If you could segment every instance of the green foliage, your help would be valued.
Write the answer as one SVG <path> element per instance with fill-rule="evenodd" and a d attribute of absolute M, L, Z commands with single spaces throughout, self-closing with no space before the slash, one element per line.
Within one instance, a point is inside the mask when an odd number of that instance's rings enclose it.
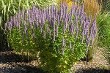
<path fill-rule="evenodd" d="M 110 0 L 102 0 L 102 11 L 110 11 Z"/>
<path fill-rule="evenodd" d="M 104 14 L 100 14 L 97 20 L 98 26 L 99 32 L 98 30 L 99 40 L 100 41 L 99 44 L 100 46 L 110 48 L 110 44 L 109 46 L 110 42 L 110 13 L 102 13 Z"/>
<path fill-rule="evenodd" d="M 53 6 L 52 5 L 52 9 L 49 7 L 48 6 L 47 12 L 42 9 L 42 10 L 37 8 L 34 6 L 33 5 L 32 9 L 19 13 L 12 18 L 11 18 L 9 22 L 8 20 L 5 26 L 6 32 L 8 35 L 8 41 L 14 49 L 18 51 L 23 49 L 24 50 L 29 51 L 34 50 L 34 52 L 39 52 L 40 62 L 41 62 L 40 66 L 44 69 L 43 70 L 50 72 L 48 73 L 70 73 L 71 71 L 72 66 L 74 63 L 82 58 L 84 58 L 86 53 L 89 48 L 89 47 L 93 46 L 93 42 L 94 42 L 97 30 L 96 29 L 96 21 L 90 22 L 91 18 L 87 18 L 86 14 L 82 12 L 84 11 L 82 10 L 78 10 L 74 9 L 73 11 L 75 10 L 80 12 L 71 13 L 68 13 L 66 9 L 63 8 L 66 11 L 62 11 L 65 12 L 66 18 L 63 16 L 62 18 L 62 13 L 60 14 L 59 15 L 60 11 L 63 9 L 61 8 L 60 7 L 61 10 L 57 10 L 58 9 Z M 90 28 L 88 27 L 91 25 L 94 25 Z M 80 15 L 80 14 L 81 11 L 82 15 Z M 37 12 L 34 11 L 37 10 Z M 79 14 L 75 14 L 78 13 L 79 13 Z M 78 9 L 80 8 L 76 8 Z M 54 12 L 55 10 L 55 14 Z M 34 15 L 31 15 L 32 14 Z"/>
<path fill-rule="evenodd" d="M 25 51 L 32 51 L 33 48 L 35 51 L 36 47 L 36 46 L 34 42 L 33 43 L 34 39 L 31 35 L 32 31 L 28 28 L 27 32 L 25 32 L 27 33 L 23 32 L 23 28 L 25 28 L 23 27 L 21 28 L 20 29 L 20 30 L 16 28 L 13 28 L 7 35 L 8 42 L 9 42 L 11 46 L 15 51 L 19 52 L 23 49 Z"/>
<path fill-rule="evenodd" d="M 85 43 L 81 43 L 81 36 L 79 36 L 76 38 L 69 33 L 71 32 L 66 31 L 64 35 L 63 31 L 63 27 L 59 27 L 58 31 L 59 31 L 58 35 L 55 39 L 57 40 L 53 41 L 53 35 L 50 35 L 50 34 L 46 32 L 46 36 L 45 37 L 43 32 L 42 34 L 39 28 L 33 28 L 35 33 L 35 37 L 32 36 L 32 30 L 28 27 L 27 33 L 22 32 L 24 31 L 24 26 L 21 26 L 23 27 L 19 29 L 17 28 L 13 28 L 10 32 L 9 34 L 8 32 L 8 42 L 10 42 L 10 45 L 17 51 L 21 51 L 22 48 L 25 51 L 29 50 L 28 51 L 30 52 L 34 50 L 34 53 L 39 51 L 40 52 L 39 55 L 41 64 L 40 65 L 42 69 L 43 67 L 43 70 L 48 71 L 50 73 L 69 73 L 71 68 L 76 61 L 80 60 L 80 59 L 85 57 L 86 48 L 86 44 Z M 64 38 L 66 42 L 64 48 L 62 46 L 62 41 L 63 43 L 62 39 Z M 47 27 L 46 25 L 43 29 L 45 30 L 46 26 Z M 71 49 L 70 46 L 70 41 L 71 43 Z M 51 30 L 52 32 L 52 29 Z"/>
<path fill-rule="evenodd" d="M 110 13 L 108 12 L 109 13 L 104 13 L 100 15 L 99 16 L 97 21 L 99 30 L 98 33 L 98 39 L 100 47 L 106 48 L 107 50 L 106 55 L 107 53 L 106 57 L 110 64 Z"/>
<path fill-rule="evenodd" d="M 71 68 L 74 63 L 84 57 L 85 57 L 86 45 L 87 44 L 81 43 L 81 39 L 80 35 L 76 40 L 74 35 L 73 37 L 67 30 L 65 34 L 63 32 L 63 27 L 60 26 L 58 30 L 59 31 L 58 35 L 55 39 L 55 41 L 52 40 L 53 36 L 48 33 L 47 32 L 45 37 L 38 28 L 37 32 L 36 30 L 36 38 L 37 50 L 40 51 L 39 57 L 40 57 L 41 64 L 40 64 L 43 69 L 44 70 L 49 72 L 50 73 L 69 73 Z M 65 46 L 62 47 L 63 42 L 63 38 L 66 42 L 64 42 Z M 70 44 L 71 42 L 71 46 Z"/>

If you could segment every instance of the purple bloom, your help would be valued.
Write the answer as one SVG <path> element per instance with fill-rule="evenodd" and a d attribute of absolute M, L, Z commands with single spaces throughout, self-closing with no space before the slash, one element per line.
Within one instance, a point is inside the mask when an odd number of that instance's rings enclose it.
<path fill-rule="evenodd" d="M 91 29 L 90 34 L 91 40 L 92 38 L 92 43 L 93 43 L 95 38 L 97 34 L 97 29 L 96 24 L 96 20 L 94 20 L 92 24 L 92 27 L 89 29 Z"/>
<path fill-rule="evenodd" d="M 74 28 L 72 24 L 69 26 L 69 30 L 71 34 L 72 33 L 73 35 L 74 29 Z"/>
<path fill-rule="evenodd" d="M 71 11 L 71 12 L 73 16 L 76 11 L 77 6 L 74 6 L 73 4 Z"/>
<path fill-rule="evenodd" d="M 57 22 L 59 26 L 60 24 L 60 15 L 58 13 L 57 18 Z"/>
<path fill-rule="evenodd" d="M 25 11 L 19 11 L 19 13 L 9 19 L 11 20 L 9 21 L 5 24 L 5 28 L 9 27 L 7 28 L 10 30 L 14 28 L 12 27 L 19 27 L 17 28 L 21 29 L 23 25 L 24 26 L 23 29 L 24 27 L 24 32 L 27 36 L 28 35 L 28 31 L 27 30 L 30 29 L 29 31 L 33 31 L 31 33 L 33 38 L 35 35 L 35 31 L 33 30 L 38 29 L 40 29 L 38 30 L 42 32 L 41 33 L 46 39 L 46 37 L 48 33 L 50 37 L 51 35 L 51 37 L 54 42 L 59 35 L 58 34 L 59 32 L 67 34 L 65 33 L 66 31 L 72 33 L 71 35 L 74 37 L 78 37 L 81 36 L 83 44 L 85 40 L 87 44 L 88 45 L 86 46 L 91 45 L 91 41 L 94 41 L 95 38 L 97 33 L 96 18 L 93 23 L 91 20 L 93 19 L 91 17 L 87 17 L 86 13 L 84 11 L 84 5 L 80 6 L 75 6 L 73 5 L 69 13 L 68 8 L 69 7 L 65 4 L 61 4 L 60 8 L 58 9 L 57 10 L 57 6 L 54 5 L 50 6 L 46 7 L 48 8 L 43 8 L 41 9 L 34 6 L 30 9 Z M 64 40 L 64 36 L 62 39 L 62 50 L 64 55 L 64 51 L 66 44 L 66 39 L 65 41 L 66 37 Z M 70 41 L 69 46 L 70 48 L 74 48 L 70 45 L 72 45 Z M 90 26 L 92 23 L 92 27 L 90 29 Z M 29 29 L 28 27 L 29 25 Z"/>
<path fill-rule="evenodd" d="M 85 35 L 87 35 L 88 31 L 89 33 L 89 28 L 90 22 L 86 21 L 84 21 L 84 23 L 83 30 Z"/>

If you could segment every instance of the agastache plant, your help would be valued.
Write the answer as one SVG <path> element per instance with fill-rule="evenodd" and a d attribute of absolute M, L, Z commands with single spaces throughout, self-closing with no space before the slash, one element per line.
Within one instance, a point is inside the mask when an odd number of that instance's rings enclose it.
<path fill-rule="evenodd" d="M 96 37 L 97 31 L 96 21 L 95 17 L 93 22 L 90 17 L 88 17 L 84 11 L 84 5 L 78 6 L 74 6 L 74 4 L 71 8 L 71 10 L 68 10 L 68 6 L 65 4 L 61 4 L 60 8 L 57 8 L 57 6 L 53 5 L 46 8 L 41 9 L 35 6 L 28 10 L 24 10 L 15 15 L 16 16 L 11 17 L 9 21 L 8 20 L 5 26 L 5 29 L 10 31 L 14 29 L 18 29 L 18 30 L 23 32 L 25 36 L 29 35 L 27 36 L 32 39 L 27 41 L 30 42 L 28 41 L 33 41 L 33 43 L 38 47 L 35 49 L 40 49 L 37 51 L 41 51 L 41 54 L 44 54 L 42 53 L 44 50 L 44 53 L 48 51 L 48 55 L 53 50 L 54 52 L 50 54 L 54 54 L 52 56 L 56 55 L 58 57 L 61 55 L 63 56 L 71 54 L 71 56 L 67 58 L 73 58 L 72 54 L 76 55 L 77 50 L 79 50 L 79 58 L 78 58 L 74 56 L 74 57 L 75 58 L 70 60 L 79 59 L 85 56 L 80 56 L 82 51 L 80 50 L 83 50 L 83 54 L 86 48 L 89 48 L 90 45 L 93 45 L 93 43 Z M 61 68 L 61 72 L 65 73 L 62 71 L 66 68 L 62 69 L 62 65 L 60 63 L 57 67 L 55 64 L 56 68 L 55 69 L 60 68 Z M 45 68 L 48 68 L 48 61 L 46 62 L 45 60 L 46 64 L 45 62 L 46 65 L 43 65 Z M 50 61 L 51 59 L 46 57 L 45 59 Z M 54 70 L 54 68 L 50 69 L 45 69 L 48 70 Z M 41 59 L 45 57 L 41 56 Z M 67 60 L 68 64 L 70 61 Z M 67 65 L 66 61 L 65 64 L 63 65 Z M 73 50 L 73 51 L 70 50 L 74 49 Z M 28 36 L 33 36 L 31 37 Z M 83 49 L 82 47 L 83 45 Z M 58 55 L 59 53 L 60 55 Z M 46 56 L 45 54 L 44 56 Z M 45 66 L 47 65 L 47 67 Z"/>

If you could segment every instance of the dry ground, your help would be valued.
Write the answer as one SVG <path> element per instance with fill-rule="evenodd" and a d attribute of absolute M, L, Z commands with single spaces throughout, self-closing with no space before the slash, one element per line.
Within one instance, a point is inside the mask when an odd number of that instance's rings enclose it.
<path fill-rule="evenodd" d="M 23 55 L 19 55 L 14 53 L 11 51 L 7 51 L 3 52 L 0 52 L 0 73 L 44 73 L 44 71 L 42 69 L 38 68 L 38 62 L 36 60 L 32 60 L 30 57 L 30 59 Z M 96 49 L 94 54 L 93 57 L 92 61 L 88 62 L 84 61 L 80 61 L 76 63 L 73 67 L 74 70 L 75 68 L 75 72 L 78 73 L 110 73 L 110 66 L 105 57 L 104 58 L 105 54 L 105 50 L 103 48 L 99 48 L 97 49 Z"/>

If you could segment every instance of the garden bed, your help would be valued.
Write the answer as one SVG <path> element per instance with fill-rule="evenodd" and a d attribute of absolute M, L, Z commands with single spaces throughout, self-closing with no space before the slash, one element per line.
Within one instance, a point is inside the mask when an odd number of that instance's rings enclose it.
<path fill-rule="evenodd" d="M 38 67 L 38 64 L 36 60 L 28 59 L 28 57 L 21 55 L 16 54 L 11 51 L 7 51 L 5 52 L 0 52 L 0 73 L 45 73 L 42 69 Z M 75 67 L 75 72 L 78 73 L 110 73 L 110 69 L 109 69 L 110 67 L 108 63 L 104 57 L 103 54 L 104 54 L 102 49 L 98 50 L 100 49 L 97 49 L 93 57 L 93 60 L 89 62 L 84 61 L 80 61 L 76 63 L 73 67 L 74 69 Z"/>
<path fill-rule="evenodd" d="M 1 35 L 0 43 L 1 43 L 0 47 L 2 48 L 0 51 L 0 73 L 75 73 L 73 72 L 80 73 L 110 73 L 110 63 L 109 50 L 110 48 L 109 43 L 110 45 L 109 39 L 110 36 L 109 31 L 110 33 L 109 27 L 108 29 L 110 23 L 109 12 L 105 13 L 102 14 L 101 7 L 102 9 L 104 4 L 100 5 L 96 0 L 91 1 L 87 0 L 76 1 L 68 0 L 60 0 L 60 2 L 56 3 L 45 0 L 42 0 L 42 2 L 38 0 L 34 1 L 35 0 L 29 1 L 16 1 L 12 0 L 8 1 L 4 1 L 0 1 L 1 6 L 0 8 L 1 12 L 0 21 L 0 37 Z M 12 48 L 13 50 L 8 51 L 10 50 L 7 48 Z M 100 47 L 102 48 L 96 48 L 96 46 Z M 52 4 L 47 4 L 50 3 Z M 48 72 L 43 72 L 46 71 Z"/>

